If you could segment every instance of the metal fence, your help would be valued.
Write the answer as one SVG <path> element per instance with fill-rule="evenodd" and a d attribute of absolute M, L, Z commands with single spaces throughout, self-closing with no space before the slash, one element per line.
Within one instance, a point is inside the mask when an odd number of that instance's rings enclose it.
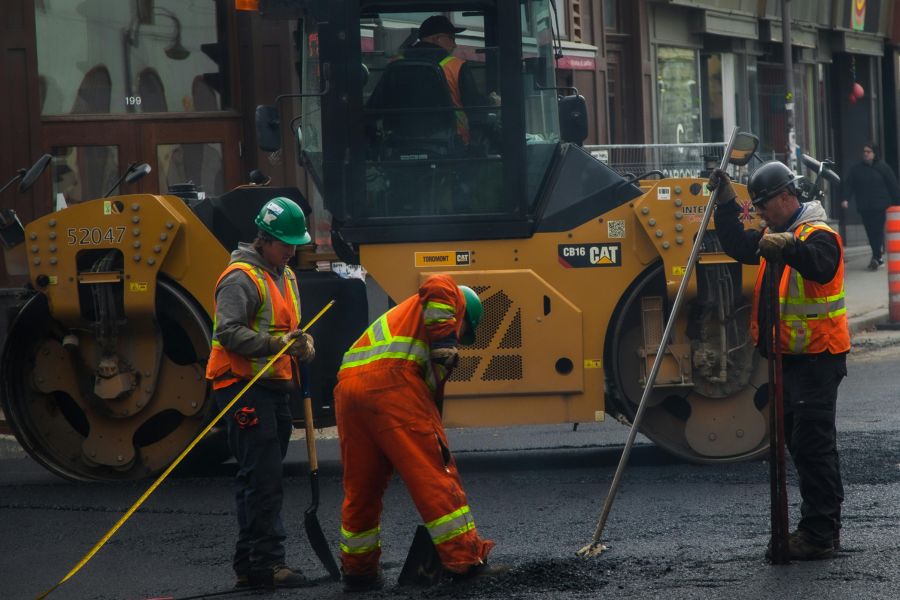
<path fill-rule="evenodd" d="M 697 177 L 720 164 L 726 146 L 725 142 L 719 143 L 654 144 L 636 145 L 593 145 L 584 147 L 593 156 L 622 175 L 630 174 L 639 175 L 654 170 L 658 170 L 668 177 Z"/>

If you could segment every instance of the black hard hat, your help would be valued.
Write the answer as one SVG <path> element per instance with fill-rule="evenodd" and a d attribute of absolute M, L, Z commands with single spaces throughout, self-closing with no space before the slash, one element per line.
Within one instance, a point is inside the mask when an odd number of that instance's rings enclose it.
<path fill-rule="evenodd" d="M 748 184 L 748 189 L 753 205 L 760 205 L 784 191 L 799 197 L 799 191 L 796 184 L 801 178 L 783 163 L 776 161 L 770 161 L 758 168 L 750 177 Z"/>
<path fill-rule="evenodd" d="M 466 30 L 463 28 L 459 28 L 454 26 L 448 18 L 442 15 L 434 15 L 424 20 L 419 28 L 419 39 L 423 39 L 432 35 L 444 33 L 454 36 L 459 33 Z"/>

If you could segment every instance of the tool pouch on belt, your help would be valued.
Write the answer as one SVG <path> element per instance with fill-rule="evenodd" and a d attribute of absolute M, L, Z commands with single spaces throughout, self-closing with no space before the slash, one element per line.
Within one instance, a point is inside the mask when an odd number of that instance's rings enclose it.
<path fill-rule="evenodd" d="M 237 424 L 240 429 L 247 429 L 258 425 L 259 420 L 256 414 L 255 408 L 243 407 L 235 411 L 234 418 Z"/>

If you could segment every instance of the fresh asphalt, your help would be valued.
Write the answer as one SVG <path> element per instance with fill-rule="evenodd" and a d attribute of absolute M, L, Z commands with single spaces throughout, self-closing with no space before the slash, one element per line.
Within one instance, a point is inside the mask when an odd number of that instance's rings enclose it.
<path fill-rule="evenodd" d="M 702 467 L 673 460 L 640 437 L 602 539 L 610 550 L 590 561 L 574 557 L 575 551 L 589 541 L 628 429 L 613 421 L 578 426 L 551 426 L 451 431 L 451 441 L 481 533 L 498 542 L 492 559 L 515 566 L 510 575 L 482 586 L 443 586 L 425 591 L 400 589 L 394 585 L 418 519 L 401 482 L 393 481 L 385 498 L 384 561 L 388 587 L 373 597 L 552 598 L 594 598 L 603 595 L 633 598 L 894 598 L 900 586 L 900 419 L 896 407 L 900 333 L 862 331 L 888 313 L 885 272 L 866 272 L 867 255 L 860 254 L 848 260 L 847 295 L 855 332 L 848 377 L 840 389 L 838 430 L 846 493 L 842 552 L 834 560 L 772 567 L 762 557 L 768 537 L 768 467 L 764 462 Z M 202 475 L 180 472 L 164 483 L 144 506 L 80 573 L 49 597 L 81 599 L 181 597 L 230 587 L 229 553 L 235 535 L 230 480 L 235 466 L 228 463 Z M 63 577 L 147 487 L 147 482 L 75 484 L 55 478 L 17 451 L 0 454 L 0 598 L 33 598 Z M 289 562 L 313 577 L 325 577 L 303 536 L 303 510 L 309 502 L 304 446 L 295 442 L 288 453 L 285 519 L 289 534 Z M 322 497 L 318 518 L 332 543 L 339 527 L 340 466 L 335 438 L 320 441 Z M 340 585 L 323 582 L 315 588 L 262 594 L 247 592 L 232 597 L 341 598 Z M 792 522 L 798 517 L 796 480 L 788 480 Z"/>

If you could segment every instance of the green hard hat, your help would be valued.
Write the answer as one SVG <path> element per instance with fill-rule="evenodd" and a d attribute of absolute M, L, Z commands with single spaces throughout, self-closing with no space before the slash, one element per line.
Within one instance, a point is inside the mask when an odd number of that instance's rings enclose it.
<path fill-rule="evenodd" d="M 474 343 L 475 339 L 475 332 L 480 321 L 483 315 L 483 305 L 477 293 L 469 287 L 464 286 L 458 286 L 464 297 L 466 302 L 465 317 L 468 325 L 468 329 L 464 335 L 460 338 L 460 343 L 466 345 L 470 345 Z"/>
<path fill-rule="evenodd" d="M 285 197 L 275 197 L 267 202 L 261 209 L 254 222 L 260 230 L 287 244 L 296 245 L 301 245 L 309 243 L 311 238 L 307 230 L 305 215 L 300 207 L 293 201 Z"/>

